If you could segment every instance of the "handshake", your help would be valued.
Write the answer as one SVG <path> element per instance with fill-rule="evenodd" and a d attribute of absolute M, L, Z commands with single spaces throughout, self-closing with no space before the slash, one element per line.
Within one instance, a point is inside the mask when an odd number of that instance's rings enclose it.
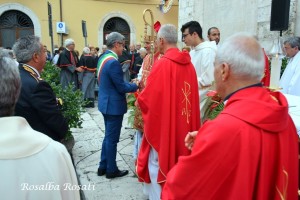
<path fill-rule="evenodd" d="M 138 87 L 139 85 L 139 80 L 135 78 L 136 79 L 132 79 L 131 82 L 131 83 L 135 83 Z"/>

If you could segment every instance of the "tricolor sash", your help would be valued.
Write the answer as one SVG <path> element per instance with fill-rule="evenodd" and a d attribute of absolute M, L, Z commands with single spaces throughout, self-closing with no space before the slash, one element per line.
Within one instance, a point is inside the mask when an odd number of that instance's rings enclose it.
<path fill-rule="evenodd" d="M 118 59 L 117 55 L 112 52 L 108 52 L 110 53 L 105 54 L 102 56 L 100 58 L 97 65 L 97 73 L 98 83 L 99 83 L 101 71 L 102 71 L 103 67 L 108 61 L 113 59 L 117 60 Z"/>

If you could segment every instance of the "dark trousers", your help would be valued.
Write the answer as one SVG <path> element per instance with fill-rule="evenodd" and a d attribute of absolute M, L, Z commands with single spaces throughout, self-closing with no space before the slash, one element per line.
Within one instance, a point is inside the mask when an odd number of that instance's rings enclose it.
<path fill-rule="evenodd" d="M 114 172 L 118 170 L 116 163 L 117 144 L 119 141 L 121 128 L 123 119 L 123 115 L 111 115 L 103 114 L 102 112 L 103 118 L 104 116 L 105 130 L 105 136 L 102 144 L 102 148 L 100 161 L 99 166 L 100 169 L 106 169 L 106 171 L 110 173 Z"/>

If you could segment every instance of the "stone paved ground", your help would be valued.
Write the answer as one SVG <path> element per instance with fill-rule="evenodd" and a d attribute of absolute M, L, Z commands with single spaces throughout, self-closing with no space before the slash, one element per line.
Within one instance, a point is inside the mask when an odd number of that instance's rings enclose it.
<path fill-rule="evenodd" d="M 142 184 L 138 182 L 134 172 L 134 162 L 132 157 L 133 145 L 132 135 L 134 134 L 134 130 L 126 128 L 127 124 L 127 115 L 124 116 L 123 125 L 121 132 L 120 141 L 118 145 L 117 164 L 120 169 L 129 169 L 129 175 L 120 178 L 110 179 L 106 179 L 105 176 L 97 176 L 96 170 L 97 171 L 101 149 L 101 145 L 104 137 L 104 122 L 101 114 L 97 108 L 88 108 L 86 113 L 82 115 L 84 121 L 82 125 L 83 129 L 72 129 L 75 140 L 75 144 L 73 148 L 73 158 L 78 177 L 81 185 L 86 185 L 87 189 L 90 184 L 90 190 L 84 190 L 82 200 L 143 200 L 147 199 L 142 192 Z"/>

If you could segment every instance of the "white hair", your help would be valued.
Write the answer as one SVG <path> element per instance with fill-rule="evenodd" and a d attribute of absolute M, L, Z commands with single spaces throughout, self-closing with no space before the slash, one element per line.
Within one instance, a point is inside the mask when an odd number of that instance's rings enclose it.
<path fill-rule="evenodd" d="M 140 48 L 139 52 L 142 53 L 147 53 L 147 50 L 146 49 L 142 47 L 143 48 Z"/>
<path fill-rule="evenodd" d="M 170 44 L 177 44 L 178 38 L 177 28 L 174 25 L 170 24 L 164 24 L 166 25 L 162 25 L 157 35 L 157 38 L 163 38 Z"/>
<path fill-rule="evenodd" d="M 83 50 L 84 55 L 85 54 L 89 54 L 90 52 L 90 48 L 88 47 L 84 47 Z"/>
<path fill-rule="evenodd" d="M 21 81 L 18 67 L 13 60 L 8 56 L 4 56 L 6 55 L 2 54 L 2 50 L 0 50 L 0 117 L 12 116 L 14 113 L 14 109 L 19 96 L 21 85 Z"/>
<path fill-rule="evenodd" d="M 112 49 L 113 48 L 115 43 L 118 42 L 122 42 L 123 44 L 125 37 L 123 35 L 117 32 L 111 32 L 107 37 L 106 46 L 107 44 L 108 49 Z"/>
<path fill-rule="evenodd" d="M 66 48 L 67 47 L 69 47 L 67 46 L 74 44 L 74 40 L 70 38 L 66 39 L 64 43 Z"/>
<path fill-rule="evenodd" d="M 34 53 L 43 54 L 44 52 L 41 47 L 40 38 L 36 36 L 32 35 L 27 35 L 29 36 L 26 36 L 19 38 L 13 46 L 13 50 L 16 56 L 17 61 L 20 63 L 27 63 L 31 60 L 32 60 Z"/>
<path fill-rule="evenodd" d="M 13 59 L 14 58 L 14 54 L 13 50 L 6 49 L 0 48 L 0 56 L 5 56 L 9 57 Z"/>
<path fill-rule="evenodd" d="M 232 73 L 238 76 L 248 79 L 248 78 L 252 79 L 254 78 L 259 80 L 263 77 L 264 71 L 265 60 L 262 48 L 257 41 L 254 36 L 248 33 L 237 33 L 226 39 L 223 43 L 218 49 L 216 59 L 216 63 L 226 63 L 231 67 Z M 255 43 L 251 42 L 248 40 L 255 40 Z"/>
<path fill-rule="evenodd" d="M 289 45 L 293 48 L 297 46 L 300 51 L 300 37 L 291 37 L 287 39 L 284 41 L 284 44 L 291 44 Z"/>

